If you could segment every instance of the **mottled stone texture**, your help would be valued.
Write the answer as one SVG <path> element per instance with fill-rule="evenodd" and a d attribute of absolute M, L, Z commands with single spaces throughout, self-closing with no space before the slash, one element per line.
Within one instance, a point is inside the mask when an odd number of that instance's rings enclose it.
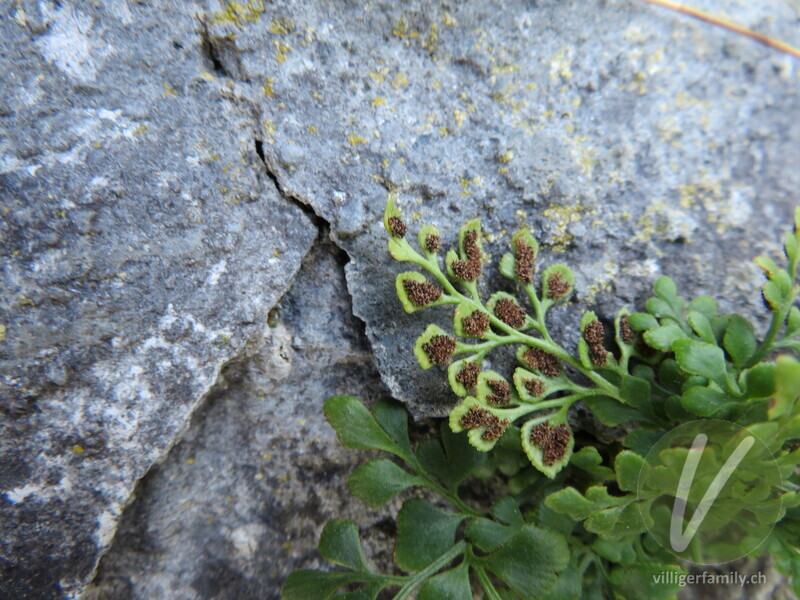
<path fill-rule="evenodd" d="M 199 50 L 198 22 L 192 16 L 196 9 L 173 2 L 160 7 L 129 6 L 123 1 L 94 6 L 83 3 L 6 3 L 0 11 L 3 50 L 0 61 L 0 247 L 4 259 L 0 279 L 0 320 L 5 332 L 0 355 L 0 597 L 49 599 L 79 594 L 114 533 L 117 520 L 138 479 L 167 452 L 188 425 L 190 415 L 227 361 L 248 351 L 265 329 L 267 312 L 282 295 L 317 233 L 304 211 L 278 194 L 255 149 L 252 108 L 214 75 L 212 62 Z"/>
<path fill-rule="evenodd" d="M 639 2 L 608 0 L 424 2 L 80 2 L 20 1 L 0 7 L 0 251 L 4 254 L 0 314 L 0 597 L 77 597 L 109 543 L 135 482 L 186 432 L 185 441 L 143 484 L 95 589 L 117 598 L 244 598 L 275 594 L 280 577 L 304 560 L 324 516 L 362 510 L 343 502 L 341 480 L 350 463 L 319 419 L 321 403 L 333 390 L 368 395 L 379 387 L 351 313 L 362 319 L 383 383 L 417 415 L 443 415 L 454 401 L 438 369 L 420 372 L 409 349 L 429 320 L 451 327 L 446 308 L 404 315 L 394 294 L 393 276 L 405 268 L 388 259 L 380 218 L 388 194 L 395 196 L 413 235 L 423 221 L 440 226 L 445 249 L 453 244 L 459 223 L 476 216 L 484 221 L 488 251 L 499 259 L 508 233 L 528 226 L 543 244 L 542 263 L 567 262 L 577 271 L 577 302 L 553 314 L 554 334 L 572 345 L 580 311 L 589 306 L 606 319 L 622 304 L 637 304 L 658 274 L 672 275 L 687 294 L 712 293 L 729 309 L 761 316 L 753 255 L 777 251 L 778 234 L 787 227 L 799 184 L 800 110 L 796 61 L 752 42 Z M 282 295 L 315 236 L 314 225 L 299 203 L 329 222 L 331 238 L 347 253 L 346 280 L 353 308 L 342 297 L 340 262 L 324 247 L 310 261 L 311 280 L 283 302 L 296 312 L 267 329 L 265 315 Z M 792 3 L 696 0 L 697 7 L 723 11 L 745 25 L 797 44 Z M 230 373 L 189 426 L 189 418 L 228 360 L 259 352 Z M 296 361 L 280 363 L 283 345 Z M 300 535 L 303 544 L 277 550 Z"/>
<path fill-rule="evenodd" d="M 324 565 L 315 550 L 324 523 L 330 518 L 354 518 L 366 529 L 385 517 L 384 511 L 370 511 L 347 494 L 346 477 L 366 453 L 343 449 L 326 422 L 319 405 L 327 395 L 356 393 L 369 403 L 384 393 L 362 325 L 353 315 L 340 261 L 328 244 L 318 246 L 307 259 L 290 292 L 274 310 L 265 346 L 254 358 L 226 370 L 223 381 L 193 419 L 193 425 L 165 462 L 149 473 L 138 490 L 136 499 L 126 512 L 119 532 L 86 599 L 122 600 L 164 598 L 179 600 L 218 598 L 266 600 L 276 598 L 283 579 L 292 569 Z M 375 558 L 391 552 L 392 544 L 380 527 L 366 535 L 369 553 Z"/>
<path fill-rule="evenodd" d="M 577 271 L 578 307 L 592 306 L 605 318 L 621 305 L 636 303 L 658 274 L 672 275 L 687 294 L 714 292 L 727 308 L 762 315 L 757 288 L 759 276 L 751 258 L 766 248 L 773 251 L 790 218 L 800 180 L 796 152 L 800 139 L 797 69 L 791 58 L 725 32 L 638 2 L 556 0 L 536 2 L 406 2 L 268 4 L 253 24 L 219 23 L 210 26 L 214 35 L 236 34 L 238 88 L 259 106 L 266 161 L 284 193 L 299 198 L 332 224 L 333 235 L 350 256 L 348 279 L 356 314 L 364 319 L 385 383 L 418 414 L 444 414 L 452 401 L 438 369 L 421 375 L 408 349 L 430 319 L 450 328 L 450 312 L 444 308 L 408 316 L 399 313 L 390 278 L 405 267 L 388 259 L 380 218 L 388 194 L 394 193 L 414 236 L 420 223 L 431 222 L 442 228 L 444 248 L 452 246 L 459 223 L 478 215 L 484 222 L 489 250 L 497 260 L 506 247 L 506 235 L 528 226 L 543 244 L 542 263 L 565 261 Z M 795 10 L 780 0 L 758 3 L 722 3 L 741 22 L 790 41 Z M 575 309 L 555 316 L 554 329 L 571 343 L 577 337 Z"/>

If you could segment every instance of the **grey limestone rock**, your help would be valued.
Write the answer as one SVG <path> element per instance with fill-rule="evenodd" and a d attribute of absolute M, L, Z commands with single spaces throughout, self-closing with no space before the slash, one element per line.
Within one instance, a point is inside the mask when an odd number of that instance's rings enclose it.
<path fill-rule="evenodd" d="M 137 497 L 126 512 L 112 548 L 102 561 L 97 578 L 83 600 L 141 600 L 167 597 L 175 600 L 234 599 L 277 599 L 281 583 L 291 570 L 324 565 L 315 550 L 323 526 L 329 518 L 353 519 L 364 528 L 368 554 L 376 561 L 391 551 L 391 543 L 380 523 L 386 513 L 370 510 L 348 495 L 345 478 L 364 458 L 364 453 L 343 449 L 322 413 L 322 401 L 330 395 L 358 395 L 370 403 L 385 393 L 360 321 L 354 317 L 344 278 L 341 254 L 329 243 L 318 245 L 307 258 L 290 291 L 273 311 L 264 347 L 252 359 L 230 366 L 213 393 L 195 415 L 190 429 L 164 463 L 151 470 L 137 490 Z"/>
<path fill-rule="evenodd" d="M 588 306 L 607 319 L 623 304 L 637 304 L 659 274 L 671 275 L 687 295 L 714 292 L 725 304 L 763 319 L 757 287 L 759 275 L 751 259 L 763 250 L 776 251 L 778 238 L 789 224 L 800 179 L 796 151 L 800 137 L 797 70 L 791 58 L 724 31 L 637 1 L 544 0 L 540 1 L 269 3 L 252 20 L 218 19 L 209 26 L 212 37 L 235 36 L 237 88 L 259 106 L 266 164 L 285 194 L 308 204 L 331 224 L 334 237 L 352 258 L 347 271 L 356 314 L 365 321 L 384 381 L 417 414 L 444 414 L 453 402 L 438 371 L 421 373 L 408 349 L 430 319 L 450 327 L 447 309 L 402 315 L 390 281 L 403 267 L 390 261 L 379 221 L 388 195 L 393 195 L 406 215 L 411 233 L 424 221 L 439 226 L 449 247 L 461 222 L 480 216 L 495 260 L 500 257 L 509 234 L 528 226 L 544 245 L 543 262 L 566 262 L 576 269 L 579 290 L 574 307 L 554 316 L 553 329 L 569 343 L 576 339 L 576 314 Z M 740 23 L 788 40 L 796 10 L 780 0 L 758 3 L 696 3 L 700 9 L 728 8 Z"/>
<path fill-rule="evenodd" d="M 607 319 L 623 304 L 637 305 L 659 274 L 671 275 L 685 294 L 711 293 L 732 308 L 762 319 L 753 255 L 776 251 L 800 188 L 798 74 L 792 59 L 718 29 L 631 0 L 475 0 L 464 2 L 139 2 L 124 0 L 95 3 L 21 1 L 0 8 L 0 129 L 2 247 L 0 471 L 0 589 L 13 597 L 77 596 L 109 542 L 134 483 L 183 435 L 191 414 L 226 362 L 264 348 L 228 393 L 222 382 L 165 465 L 148 478 L 98 583 L 107 585 L 115 572 L 133 582 L 116 597 L 157 597 L 208 585 L 218 599 L 276 584 L 298 557 L 274 558 L 274 575 L 255 567 L 257 550 L 273 552 L 276 540 L 320 527 L 321 517 L 345 509 L 338 491 L 325 492 L 317 472 L 301 483 L 279 481 L 287 471 L 257 458 L 274 442 L 290 465 L 342 477 L 342 463 L 318 417 L 323 392 L 313 381 L 311 339 L 322 345 L 316 361 L 333 369 L 349 355 L 333 342 L 354 326 L 335 305 L 328 318 L 301 324 L 326 297 L 311 286 L 302 316 L 291 317 L 301 342 L 283 384 L 266 375 L 281 328 L 264 332 L 265 314 L 283 293 L 316 232 L 301 203 L 330 224 L 331 238 L 349 255 L 346 274 L 354 314 L 363 320 L 383 383 L 417 415 L 444 415 L 453 402 L 439 371 L 421 372 L 409 350 L 429 320 L 450 327 L 444 308 L 405 316 L 394 294 L 393 276 L 405 268 L 389 259 L 380 219 L 389 194 L 404 211 L 412 233 L 423 221 L 438 225 L 449 247 L 461 222 L 476 216 L 484 221 L 487 246 L 496 260 L 515 229 L 528 226 L 544 245 L 543 262 L 568 262 L 576 271 L 579 290 L 572 305 L 553 315 L 554 335 L 573 344 L 580 310 L 591 308 Z M 779 0 L 750 3 L 697 1 L 698 8 L 727 10 L 741 23 L 782 39 L 791 39 L 795 7 Z M 158 533 L 183 493 L 195 491 L 200 470 L 210 496 L 173 523 L 174 541 Z M 330 387 L 356 393 L 378 386 L 363 364 L 349 378 L 325 380 Z M 235 514 L 218 505 L 223 488 L 239 479 L 245 491 Z M 307 430 L 293 422 L 283 435 L 266 414 L 295 407 Z M 290 516 L 283 530 L 259 508 L 268 498 Z M 207 580 L 188 580 L 200 571 L 171 572 L 195 559 L 208 562 Z M 320 507 L 293 516 L 287 506 L 315 493 Z M 219 457 L 202 441 L 239 433 Z M 280 389 L 281 402 L 256 406 L 251 395 Z M 332 281 L 338 268 L 322 260 L 316 277 Z M 163 561 L 147 554 L 153 549 L 186 553 Z M 319 436 L 324 445 L 302 444 L 303 435 Z M 202 529 L 199 514 L 219 520 Z M 158 570 L 151 588 L 140 580 Z M 230 579 L 245 587 L 218 587 Z"/>
<path fill-rule="evenodd" d="M 82 3 L 6 3 L 0 10 L 0 81 L 0 246 L 2 253 L 0 325 L 0 598 L 77 597 L 112 538 L 120 514 L 138 480 L 181 436 L 193 411 L 227 362 L 258 347 L 268 311 L 282 295 L 317 233 L 311 218 L 280 194 L 265 173 L 254 143 L 252 109 L 233 95 L 224 78 L 215 77 L 213 61 L 200 51 L 199 24 L 190 5 L 141 6 L 120 1 L 94 5 Z"/>

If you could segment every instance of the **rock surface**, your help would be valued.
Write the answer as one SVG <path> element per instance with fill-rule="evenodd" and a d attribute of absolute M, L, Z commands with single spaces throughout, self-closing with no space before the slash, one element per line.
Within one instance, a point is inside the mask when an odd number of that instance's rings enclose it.
<path fill-rule="evenodd" d="M 317 470 L 341 478 L 353 460 L 324 447 L 333 437 L 319 422 L 319 406 L 331 389 L 357 394 L 379 387 L 369 366 L 358 364 L 315 386 L 313 362 L 336 366 L 349 355 L 335 340 L 348 339 L 364 362 L 365 345 L 343 305 L 330 305 L 327 321 L 310 317 L 339 283 L 339 262 L 315 254 L 317 288 L 305 283 L 286 302 L 306 306 L 265 334 L 265 316 L 284 291 L 316 232 L 297 204 L 305 204 L 330 224 L 332 238 L 349 256 L 346 282 L 387 388 L 419 415 L 442 415 L 453 401 L 439 371 L 421 372 L 409 350 L 428 321 L 451 327 L 445 308 L 405 316 L 394 294 L 393 276 L 405 268 L 388 258 L 380 218 L 388 195 L 395 197 L 414 233 L 423 221 L 438 225 L 449 248 L 462 221 L 480 216 L 493 257 L 502 255 L 506 235 L 528 226 L 544 245 L 543 262 L 566 262 L 577 271 L 576 303 L 553 316 L 554 337 L 574 343 L 576 318 L 587 306 L 607 318 L 622 304 L 638 304 L 658 274 L 671 275 L 686 294 L 712 293 L 727 308 L 759 316 L 758 273 L 750 258 L 765 250 L 775 253 L 800 188 L 798 72 L 792 59 L 730 34 L 638 2 L 607 0 L 424 2 L 245 2 L 143 3 L 115 0 L 101 4 L 16 2 L 0 8 L 0 129 L 1 238 L 4 257 L 0 311 L 0 453 L 0 596 L 46 598 L 79 594 L 111 538 L 134 483 L 177 441 L 225 362 L 263 349 L 226 391 L 224 379 L 165 464 L 148 477 L 98 581 L 100 593 L 118 597 L 195 597 L 236 598 L 275 592 L 280 577 L 303 560 L 325 515 L 349 510 L 337 491 L 321 491 Z M 794 44 L 795 9 L 780 0 L 751 3 L 731 0 L 722 7 L 740 23 Z M 274 442 L 291 468 L 315 471 L 304 480 L 279 481 L 290 471 L 260 458 Z M 283 329 L 300 335 L 291 368 L 279 371 Z M 292 501 L 309 508 L 282 526 L 260 503 L 289 515 Z M 274 549 L 302 531 L 304 545 L 278 560 Z M 193 499 L 178 519 L 175 504 L 208 487 L 208 501 Z M 283 433 L 268 418 L 271 409 L 292 421 Z M 274 406 L 253 400 L 272 389 L 284 396 Z M 717 11 L 721 3 L 697 0 L 696 7 Z M 300 499 L 318 496 L 320 509 Z M 323 440 L 303 446 L 300 435 Z M 267 571 L 259 552 L 271 555 Z"/>
<path fill-rule="evenodd" d="M 405 267 L 389 260 L 380 220 L 388 194 L 395 196 L 414 235 L 423 221 L 438 225 L 449 248 L 462 221 L 480 216 L 495 260 L 505 251 L 507 234 L 528 226 L 544 245 L 543 262 L 566 262 L 577 270 L 579 307 L 594 307 L 606 318 L 624 304 L 636 304 L 658 275 L 672 275 L 687 294 L 713 293 L 724 300 L 723 306 L 762 316 L 754 256 L 766 248 L 774 251 L 789 222 L 800 181 L 796 150 L 800 142 L 798 72 L 791 58 L 722 31 L 636 1 L 548 1 L 539 2 L 396 3 L 272 3 L 251 23 L 216 22 L 209 30 L 217 36 L 235 35 L 237 88 L 259 105 L 266 162 L 284 193 L 308 204 L 331 224 L 334 236 L 351 258 L 347 274 L 356 314 L 364 320 L 383 377 L 393 394 L 419 414 L 444 414 L 452 401 L 438 370 L 421 374 L 409 349 L 431 318 L 450 328 L 450 310 L 442 309 L 402 315 L 390 279 Z M 790 42 L 795 11 L 779 0 L 761 3 L 727 3 L 738 21 Z M 562 340 L 575 341 L 577 306 L 564 317 L 555 316 L 554 328 Z"/>
<path fill-rule="evenodd" d="M 307 258 L 290 292 L 274 310 L 265 346 L 254 358 L 229 368 L 218 388 L 193 418 L 193 426 L 164 462 L 149 473 L 138 490 L 137 497 L 126 512 L 114 544 L 102 562 L 97 580 L 84 599 L 122 600 L 162 598 L 193 600 L 216 598 L 277 600 L 281 583 L 291 570 L 324 565 L 315 550 L 323 525 L 331 518 L 353 518 L 364 528 L 372 557 L 391 552 L 391 544 L 381 529 L 366 531 L 385 516 L 385 511 L 371 511 L 348 494 L 345 479 L 366 453 L 343 449 L 322 413 L 321 402 L 330 395 L 357 394 L 370 403 L 385 393 L 361 324 L 353 315 L 341 261 L 329 243 L 320 245 Z"/>
<path fill-rule="evenodd" d="M 0 369 L 0 598 L 48 599 L 78 596 L 115 532 L 117 520 L 138 479 L 169 450 L 187 426 L 191 414 L 226 362 L 258 347 L 268 311 L 283 294 L 318 230 L 298 206 L 280 196 L 263 169 L 253 141 L 254 120 L 248 106 L 232 96 L 224 81 L 209 74 L 214 64 L 200 51 L 193 9 L 178 3 L 158 8 L 129 7 L 123 0 L 94 8 L 80 3 L 9 3 L 0 9 L 3 51 L 0 57 L 0 246 L 3 252 Z"/>

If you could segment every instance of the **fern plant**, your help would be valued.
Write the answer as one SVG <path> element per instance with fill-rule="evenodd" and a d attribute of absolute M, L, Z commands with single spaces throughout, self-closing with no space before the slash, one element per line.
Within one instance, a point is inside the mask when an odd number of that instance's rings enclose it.
<path fill-rule="evenodd" d="M 668 276 L 658 279 L 642 313 L 620 309 L 609 332 L 591 310 L 581 318 L 576 356 L 552 338 L 547 325 L 547 312 L 571 297 L 576 280 L 567 265 L 555 264 L 538 272 L 539 243 L 527 230 L 514 234 L 498 270 L 516 284 L 531 305 L 528 311 L 514 295 L 499 290 L 483 301 L 477 285 L 486 261 L 479 220 L 468 221 L 460 230 L 457 245 L 442 257 L 441 233 L 433 226 L 422 226 L 417 237 L 419 251 L 409 243 L 407 225 L 391 199 L 383 216 L 391 256 L 420 268 L 398 274 L 395 291 L 407 313 L 448 304 L 454 309 L 452 334 L 431 323 L 412 349 L 422 369 L 442 368 L 458 401 L 438 436 L 411 445 L 405 408 L 393 400 L 380 400 L 371 412 L 355 397 L 329 398 L 324 412 L 346 448 L 382 450 L 395 457 L 370 460 L 348 479 L 351 493 L 371 506 L 381 506 L 406 488 L 425 488 L 441 499 L 407 498 L 397 516 L 396 571 L 388 575 L 371 570 L 362 552 L 356 524 L 334 520 L 324 528 L 318 549 L 324 558 L 345 569 L 329 572 L 303 570 L 290 574 L 281 592 L 286 600 L 333 598 L 356 600 L 377 598 L 466 599 L 480 591 L 488 599 L 674 598 L 688 564 L 722 563 L 743 556 L 772 552 L 777 568 L 792 578 L 796 594 L 800 592 L 800 499 L 797 466 L 800 461 L 800 364 L 792 355 L 800 350 L 797 269 L 800 258 L 800 208 L 793 231 L 784 237 L 785 269 L 766 257 L 755 259 L 767 277 L 760 293 L 773 318 L 764 339 L 759 341 L 750 322 L 738 314 L 720 314 L 714 298 L 702 296 L 686 301 Z M 609 443 L 583 435 L 579 449 L 568 421 L 569 408 L 582 400 L 602 423 L 630 432 Z M 465 480 L 500 475 L 506 483 L 486 512 L 471 506 L 458 495 Z M 510 345 L 519 366 L 507 375 L 483 367 L 488 353 Z M 676 497 L 690 508 L 676 523 L 690 541 L 683 548 L 674 544 Z M 690 463 L 694 487 L 681 486 Z M 736 469 L 729 468 L 731 453 L 742 455 Z M 712 488 L 716 491 L 711 506 L 704 502 Z M 702 437 L 708 451 L 692 447 Z"/>

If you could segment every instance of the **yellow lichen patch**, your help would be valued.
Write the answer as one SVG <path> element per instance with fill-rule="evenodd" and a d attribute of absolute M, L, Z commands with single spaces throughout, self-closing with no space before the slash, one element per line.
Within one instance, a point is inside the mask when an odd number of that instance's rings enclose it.
<path fill-rule="evenodd" d="M 571 71 L 572 58 L 568 54 L 568 50 L 566 47 L 555 54 L 550 61 L 550 77 L 551 81 L 555 81 L 560 77 L 566 79 L 570 79 L 573 75 Z"/>
<path fill-rule="evenodd" d="M 461 197 L 465 197 L 470 195 L 473 193 L 472 186 L 478 187 L 482 187 L 484 182 L 482 176 L 476 176 L 470 180 L 469 178 L 460 178 L 459 182 L 462 190 L 460 194 Z"/>
<path fill-rule="evenodd" d="M 132 131 L 132 135 L 141 135 L 145 133 L 148 129 L 148 126 L 145 124 L 140 124 Z"/>
<path fill-rule="evenodd" d="M 657 126 L 659 136 L 664 142 L 671 143 L 681 136 L 683 132 L 679 124 L 679 121 L 676 115 L 670 114 L 658 121 Z"/>
<path fill-rule="evenodd" d="M 78 455 L 82 455 L 85 451 L 85 450 L 81 445 L 77 444 L 75 444 L 71 449 L 74 454 Z"/>
<path fill-rule="evenodd" d="M 569 139 L 573 147 L 572 149 L 576 164 L 580 167 L 581 175 L 591 176 L 593 170 L 596 163 L 597 149 L 586 145 L 587 138 L 584 136 L 575 136 Z M 570 133 L 574 132 L 574 126 L 570 127 L 573 123 L 568 123 L 566 127 Z"/>
<path fill-rule="evenodd" d="M 460 111 L 454 108 L 453 115 L 455 120 L 458 128 L 462 126 L 466 119 L 467 115 L 466 111 Z"/>
<path fill-rule="evenodd" d="M 267 78 L 266 82 L 262 89 L 262 93 L 270 97 L 274 97 L 274 91 L 273 86 L 275 79 L 271 77 Z"/>
<path fill-rule="evenodd" d="M 662 47 L 658 48 L 647 57 L 647 61 L 648 73 L 652 74 L 656 72 L 660 69 L 659 64 L 664 61 L 665 53 L 665 49 Z"/>
<path fill-rule="evenodd" d="M 281 64 L 288 58 L 288 54 L 291 52 L 292 48 L 288 45 L 280 41 L 275 41 L 276 54 L 275 58 L 278 63 Z"/>
<path fill-rule="evenodd" d="M 164 83 L 166 82 L 162 83 L 164 91 L 164 96 L 166 97 L 175 96 L 179 96 L 179 95 L 178 91 L 173 88 L 166 83 Z"/>
<path fill-rule="evenodd" d="M 4 325 L 0 324 L 0 342 L 1 342 L 5 341 L 7 332 L 7 327 Z"/>
<path fill-rule="evenodd" d="M 230 342 L 230 336 L 226 334 L 220 334 L 214 339 L 213 344 L 222 347 L 227 346 Z"/>
<path fill-rule="evenodd" d="M 513 152 L 509 150 L 502 155 L 497 158 L 498 162 L 505 163 L 509 163 L 514 160 L 514 156 Z"/>
<path fill-rule="evenodd" d="M 696 196 L 698 192 L 697 185 L 693 184 L 686 184 L 684 185 L 679 185 L 678 188 L 680 205 L 684 208 L 689 208 L 695 204 Z"/>
<path fill-rule="evenodd" d="M 648 242 L 655 238 L 665 240 L 674 240 L 680 238 L 689 239 L 695 227 L 694 220 L 689 213 L 681 210 L 661 200 L 656 200 L 649 205 L 638 221 L 636 239 L 641 242 Z"/>
<path fill-rule="evenodd" d="M 678 92 L 675 97 L 676 104 L 680 109 L 684 110 L 695 107 L 705 108 L 709 108 L 714 105 L 711 101 L 705 100 L 701 100 L 685 92 Z"/>
<path fill-rule="evenodd" d="M 620 267 L 618 263 L 608 261 L 603 266 L 603 273 L 593 279 L 593 283 L 590 284 L 585 288 L 582 300 L 585 303 L 590 305 L 595 303 L 598 293 L 605 291 L 612 291 L 612 282 L 619 273 Z"/>
<path fill-rule="evenodd" d="M 375 72 L 376 71 L 369 71 L 370 78 L 374 81 L 379 84 L 383 82 L 388 72 L 388 68 L 384 68 L 379 71 Z"/>
<path fill-rule="evenodd" d="M 263 123 L 264 127 L 264 130 L 268 137 L 268 141 L 270 144 L 274 144 L 274 136 L 276 132 L 276 128 L 271 120 L 265 119 Z"/>
<path fill-rule="evenodd" d="M 200 73 L 201 77 L 207 81 L 214 81 L 215 79 L 214 75 L 213 75 L 202 69 L 200 69 Z"/>
<path fill-rule="evenodd" d="M 287 17 L 278 17 L 276 18 L 272 18 L 269 30 L 273 33 L 279 35 L 289 35 L 295 31 L 295 25 L 292 19 Z"/>
<path fill-rule="evenodd" d="M 646 79 L 646 75 L 642 72 L 636 72 L 631 80 L 620 84 L 620 89 L 626 91 L 643 95 L 648 91 L 645 83 Z"/>
<path fill-rule="evenodd" d="M 552 203 L 541 213 L 554 224 L 554 229 L 552 235 L 548 241 L 551 244 L 553 252 L 560 252 L 565 250 L 574 237 L 568 230 L 570 225 L 576 223 L 587 216 L 596 214 L 597 210 L 586 206 L 581 203 L 577 203 L 571 206 L 565 206 Z"/>
<path fill-rule="evenodd" d="M 443 126 L 439 128 L 439 135 L 444 136 L 445 136 L 451 133 L 445 126 Z"/>
<path fill-rule="evenodd" d="M 347 140 L 352 147 L 356 147 L 360 144 L 365 144 L 368 142 L 365 138 L 353 133 L 348 136 Z"/>
<path fill-rule="evenodd" d="M 719 207 L 715 204 L 723 199 L 723 195 L 721 182 L 708 178 L 704 178 L 697 182 L 678 186 L 679 197 L 680 203 L 683 208 L 690 208 L 700 203 L 707 211 L 712 212 Z"/>
<path fill-rule="evenodd" d="M 401 16 L 394 27 L 391 32 L 393 36 L 401 39 L 405 38 L 409 34 L 409 29 L 405 17 Z"/>
<path fill-rule="evenodd" d="M 578 161 L 582 174 L 589 176 L 591 176 L 592 172 L 597 161 L 594 157 L 596 152 L 594 149 L 588 148 L 582 148 Z"/>
<path fill-rule="evenodd" d="M 625 178 L 622 175 L 618 170 L 614 169 L 608 173 L 609 182 L 614 183 L 621 183 L 625 182 Z"/>
<path fill-rule="evenodd" d="M 401 72 L 398 72 L 392 82 L 392 87 L 395 89 L 399 89 L 407 85 L 408 85 L 409 81 L 405 75 Z"/>
<path fill-rule="evenodd" d="M 26 12 L 22 6 L 18 6 L 14 14 L 14 20 L 19 26 L 23 27 L 27 27 L 27 23 Z"/>
<path fill-rule="evenodd" d="M 465 197 L 470 195 L 474 192 L 470 189 L 471 181 L 467 178 L 461 178 L 460 182 L 462 190 L 460 194 L 461 197 Z"/>
<path fill-rule="evenodd" d="M 428 35 L 422 40 L 421 44 L 422 48 L 427 50 L 432 57 L 435 52 L 437 41 L 438 43 L 438 26 L 436 23 L 432 23 L 430 27 Z"/>
<path fill-rule="evenodd" d="M 376 108 L 386 104 L 386 100 L 382 97 L 381 96 L 377 96 L 371 101 L 371 105 Z"/>
<path fill-rule="evenodd" d="M 716 226 L 717 233 L 723 233 L 735 226 L 743 226 L 747 221 L 751 210 L 749 202 L 742 199 L 752 191 L 745 186 L 732 185 L 723 187 L 723 182 L 706 175 L 702 175 L 700 179 L 696 182 L 678 186 L 678 195 L 681 206 L 690 209 L 702 207 L 707 222 Z"/>
<path fill-rule="evenodd" d="M 263 0 L 257 2 L 249 1 L 243 2 L 226 1 L 222 10 L 215 15 L 214 20 L 217 23 L 230 23 L 241 26 L 243 24 L 256 22 L 264 11 L 264 4 Z"/>
<path fill-rule="evenodd" d="M 311 134 L 315 134 L 317 131 L 317 127 L 313 125 L 310 125 L 308 129 L 308 132 Z"/>
<path fill-rule="evenodd" d="M 497 62 L 490 69 L 490 74 L 494 76 L 498 75 L 509 74 L 520 70 L 521 66 L 505 63 L 501 63 Z"/>
<path fill-rule="evenodd" d="M 457 21 L 455 19 L 449 12 L 445 11 L 442 17 L 442 22 L 445 26 L 452 27 L 458 25 Z"/>

